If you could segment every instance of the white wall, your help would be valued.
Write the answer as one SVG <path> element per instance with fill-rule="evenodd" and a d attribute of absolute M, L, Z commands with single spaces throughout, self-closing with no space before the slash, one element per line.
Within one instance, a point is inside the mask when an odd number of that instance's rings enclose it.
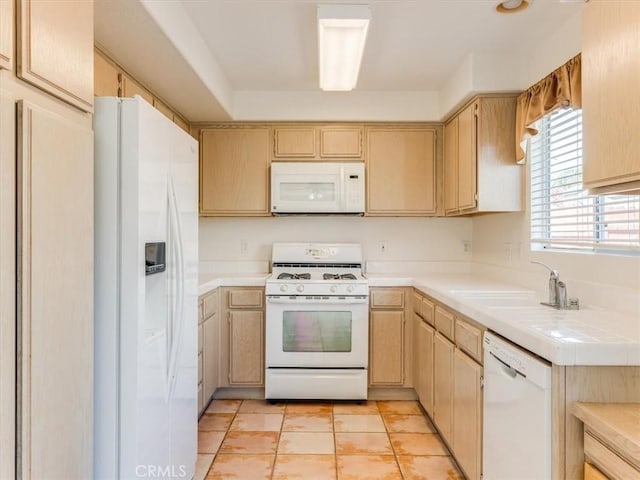
<path fill-rule="evenodd" d="M 569 296 L 578 296 L 583 303 L 614 308 L 640 315 L 640 257 L 632 257 L 575 253 L 531 252 L 529 240 L 529 196 L 527 192 L 527 212 L 489 215 L 473 218 L 473 240 L 472 257 L 476 270 L 484 273 L 538 290 L 546 290 L 548 273 L 543 267 L 530 264 L 531 260 L 541 261 L 551 265 L 560 271 L 561 278 L 566 281 Z M 536 82 L 580 52 L 581 18 L 577 15 L 564 24 L 562 28 L 536 46 L 522 66 L 521 76 L 525 88 Z"/>
<path fill-rule="evenodd" d="M 365 261 L 396 262 L 469 262 L 470 254 L 464 252 L 464 242 L 471 239 L 471 220 L 467 218 L 385 218 L 322 216 L 285 216 L 260 218 L 200 218 L 200 259 L 205 268 L 241 272 L 267 268 L 271 255 L 272 242 L 292 241 L 309 242 L 357 242 L 363 244 Z M 247 243 L 247 253 L 241 252 L 241 243 L 245 239 Z M 380 253 L 379 242 L 385 242 L 386 252 Z"/>

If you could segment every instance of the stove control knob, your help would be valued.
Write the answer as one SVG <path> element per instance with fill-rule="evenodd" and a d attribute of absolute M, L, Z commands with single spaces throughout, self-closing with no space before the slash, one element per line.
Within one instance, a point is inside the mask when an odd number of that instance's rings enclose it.
<path fill-rule="evenodd" d="M 338 289 L 337 285 L 333 285 L 330 287 L 330 291 L 333 293 L 337 292 L 337 288 Z"/>
<path fill-rule="evenodd" d="M 304 290 L 304 286 L 302 285 L 297 285 L 296 290 L 299 292 L 303 292 Z"/>
<path fill-rule="evenodd" d="M 282 292 L 286 292 L 288 289 L 288 285 L 281 285 L 280 287 L 280 291 Z"/>
<path fill-rule="evenodd" d="M 348 286 L 347 287 L 347 292 L 352 293 L 354 289 L 355 288 L 351 285 L 350 285 Z"/>

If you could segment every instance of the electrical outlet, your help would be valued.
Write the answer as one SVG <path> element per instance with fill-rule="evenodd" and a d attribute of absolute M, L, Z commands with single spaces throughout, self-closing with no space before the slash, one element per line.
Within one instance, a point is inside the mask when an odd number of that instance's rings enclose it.
<path fill-rule="evenodd" d="M 240 242 L 240 250 L 241 254 L 246 254 L 248 249 L 248 242 L 246 239 L 242 239 Z"/>
<path fill-rule="evenodd" d="M 471 241 L 463 241 L 463 252 L 466 253 L 471 253 L 472 247 L 472 245 Z"/>
<path fill-rule="evenodd" d="M 383 255 L 387 253 L 387 245 L 385 241 L 380 241 L 379 244 L 379 253 Z"/>

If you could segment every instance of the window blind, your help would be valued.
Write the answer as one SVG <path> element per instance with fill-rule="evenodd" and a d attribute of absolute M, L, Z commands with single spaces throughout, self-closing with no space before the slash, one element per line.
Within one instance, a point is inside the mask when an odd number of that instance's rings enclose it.
<path fill-rule="evenodd" d="M 532 248 L 545 248 L 583 250 L 598 252 L 640 253 L 640 196 L 628 195 L 589 196 L 582 186 L 582 110 L 568 108 L 555 111 L 537 122 L 538 134 L 531 139 L 530 149 L 531 231 Z"/>

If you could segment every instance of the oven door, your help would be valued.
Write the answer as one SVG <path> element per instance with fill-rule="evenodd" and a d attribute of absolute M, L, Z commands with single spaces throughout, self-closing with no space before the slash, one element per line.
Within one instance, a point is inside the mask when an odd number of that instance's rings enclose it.
<path fill-rule="evenodd" d="M 368 364 L 368 297 L 323 297 L 271 296 L 267 298 L 266 317 L 266 367 L 345 368 L 366 368 Z"/>

